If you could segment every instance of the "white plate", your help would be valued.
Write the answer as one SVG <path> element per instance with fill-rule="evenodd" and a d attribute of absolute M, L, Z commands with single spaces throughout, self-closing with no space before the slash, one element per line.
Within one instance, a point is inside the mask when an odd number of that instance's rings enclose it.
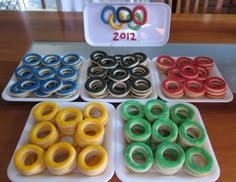
<path fill-rule="evenodd" d="M 214 163 L 214 168 L 212 172 L 207 176 L 203 177 L 194 177 L 185 172 L 182 168 L 174 175 L 170 176 L 164 175 L 158 172 L 157 171 L 153 166 L 150 170 L 145 173 L 138 173 L 130 172 L 126 166 L 124 158 L 124 152 L 127 145 L 127 143 L 124 137 L 124 120 L 122 119 L 121 110 L 121 104 L 117 107 L 116 112 L 116 163 L 115 170 L 116 174 L 121 181 L 127 181 L 125 182 L 132 181 L 138 182 L 151 181 L 156 181 L 154 182 L 160 181 L 183 182 L 201 182 L 205 181 L 209 182 L 217 180 L 220 174 L 220 169 L 216 158 L 212 147 L 209 138 L 207 134 L 206 140 L 203 146 L 211 155 L 213 159 Z M 194 109 L 195 113 L 195 121 L 199 123 L 205 128 L 200 114 L 198 109 L 193 105 L 188 103 L 185 103 Z M 177 103 L 167 103 L 168 106 L 171 107 Z M 146 102 L 142 102 L 143 104 Z"/>
<path fill-rule="evenodd" d="M 107 181 L 113 176 L 114 172 L 114 168 L 115 140 L 115 115 L 112 113 L 115 113 L 115 109 L 114 106 L 108 103 L 103 103 L 107 108 L 110 120 L 108 122 L 105 128 L 105 134 L 103 144 L 102 144 L 108 153 L 108 165 L 104 173 L 94 177 L 87 176 L 80 173 L 77 168 L 73 172 L 66 175 L 56 176 L 53 175 L 47 170 L 40 174 L 31 176 L 25 176 L 20 173 L 15 167 L 14 162 L 14 156 L 17 149 L 26 144 L 29 143 L 29 138 L 28 140 L 29 133 L 31 129 L 35 123 L 32 114 L 32 109 L 28 118 L 18 143 L 7 170 L 7 173 L 10 180 L 20 182 L 38 182 L 51 181 L 60 182 L 64 181 L 77 182 L 77 181 L 84 182 L 88 182 Z M 76 107 L 82 109 L 89 103 L 83 102 L 56 102 L 60 108 L 71 107 Z"/>
<path fill-rule="evenodd" d="M 123 98 L 116 98 L 110 95 L 109 95 L 104 98 L 94 98 L 89 95 L 85 89 L 81 89 L 81 98 L 86 101 L 101 101 L 113 103 L 118 103 L 123 102 L 127 100 L 133 99 L 135 99 L 134 98 L 129 95 Z M 152 67 L 151 62 L 148 58 L 148 68 L 150 72 L 149 81 L 151 81 L 152 85 L 152 92 L 149 96 L 149 97 L 141 99 L 136 99 L 134 100 L 144 100 L 157 98 L 158 96 L 156 88 L 157 88 L 155 79 L 154 78 L 154 74 L 151 67 Z M 85 69 L 82 76 L 83 83 L 82 84 L 83 88 L 84 88 L 85 83 L 87 79 L 87 68 L 91 65 L 91 61 L 89 60 L 87 60 L 85 65 Z"/>
<path fill-rule="evenodd" d="M 66 98 L 60 98 L 53 96 L 52 96 L 45 98 L 35 97 L 13 97 L 10 92 L 10 86 L 17 82 L 14 72 L 11 78 L 5 88 L 3 92 L 2 93 L 2 98 L 7 101 L 31 102 L 37 102 L 49 100 L 52 101 L 72 101 L 78 98 L 81 92 L 81 84 L 82 86 L 81 73 L 82 75 L 81 71 L 79 71 L 79 78 L 77 79 L 78 87 L 77 91 L 76 92 L 73 96 Z M 84 67 L 86 60 L 83 56 L 82 58 L 81 56 L 82 64 L 79 70 L 82 70 L 84 69 Z M 18 67 L 22 65 L 22 62 L 19 63 Z"/>
<path fill-rule="evenodd" d="M 156 81 L 157 89 L 158 93 L 160 98 L 168 102 L 225 102 L 223 103 L 229 102 L 233 100 L 233 95 L 226 82 L 227 89 L 225 97 L 217 99 L 209 98 L 205 96 L 201 98 L 196 99 L 185 96 L 183 98 L 177 99 L 173 99 L 166 97 L 162 91 L 161 86 L 163 80 L 167 78 L 165 75 L 160 73 L 156 65 L 156 61 L 157 57 L 156 57 L 152 59 L 152 66 Z M 209 77 L 214 76 L 220 77 L 220 78 L 224 79 L 217 67 L 215 63 L 214 66 L 210 73 Z M 172 57 L 176 60 L 178 58 L 176 57 Z M 192 58 L 193 60 L 193 57 L 189 57 Z"/>

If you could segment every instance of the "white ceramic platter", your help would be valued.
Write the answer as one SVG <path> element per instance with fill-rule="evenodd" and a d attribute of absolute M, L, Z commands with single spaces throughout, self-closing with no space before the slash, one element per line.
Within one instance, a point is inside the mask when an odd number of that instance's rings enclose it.
<path fill-rule="evenodd" d="M 213 159 L 214 163 L 214 168 L 212 172 L 207 176 L 203 177 L 194 177 L 185 172 L 182 168 L 174 175 L 170 176 L 164 175 L 160 173 L 152 166 L 151 170 L 150 168 L 146 173 L 139 173 L 131 172 L 126 166 L 124 157 L 124 153 L 126 146 L 127 148 L 127 143 L 124 136 L 124 120 L 122 119 L 121 110 L 121 104 L 117 107 L 116 112 L 116 163 L 115 170 L 116 174 L 121 181 L 131 182 L 132 181 L 138 182 L 151 181 L 156 182 L 160 181 L 183 182 L 201 182 L 205 181 L 208 182 L 212 182 L 217 180 L 220 174 L 220 169 L 215 155 L 208 136 L 207 134 L 206 140 L 203 146 L 211 155 Z M 205 128 L 200 114 L 198 109 L 193 105 L 188 103 L 185 103 L 194 109 L 195 113 L 195 121 L 199 123 Z M 170 109 L 173 105 L 177 104 L 175 103 L 167 103 Z M 143 104 L 146 102 L 142 102 Z"/>
<path fill-rule="evenodd" d="M 107 108 L 110 120 L 108 122 L 105 128 L 105 134 L 103 144 L 102 144 L 108 153 L 108 165 L 105 171 L 101 174 L 97 176 L 92 177 L 84 175 L 76 168 L 74 171 L 66 175 L 57 176 L 53 175 L 47 170 L 40 174 L 31 176 L 25 176 L 20 173 L 15 167 L 14 162 L 14 155 L 17 149 L 26 144 L 29 143 L 29 138 L 28 140 L 29 133 L 35 122 L 32 115 L 32 109 L 28 118 L 16 148 L 9 165 L 7 171 L 8 176 L 11 181 L 24 182 L 44 182 L 48 181 L 55 182 L 62 182 L 66 181 L 75 182 L 79 181 L 82 182 L 87 182 L 108 181 L 112 177 L 114 173 L 115 141 L 115 110 L 114 106 L 108 103 L 103 103 Z M 67 107 L 76 107 L 82 110 L 87 103 L 85 102 L 54 102 L 58 104 L 61 109 Z"/>

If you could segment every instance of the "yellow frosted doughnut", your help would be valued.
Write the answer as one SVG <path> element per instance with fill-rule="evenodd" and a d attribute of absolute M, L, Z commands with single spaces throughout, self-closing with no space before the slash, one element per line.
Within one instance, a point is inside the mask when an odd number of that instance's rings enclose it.
<path fill-rule="evenodd" d="M 56 115 L 59 110 L 59 106 L 56 103 L 44 101 L 45 102 L 42 102 L 37 105 L 36 106 L 33 110 L 33 116 L 34 118 L 37 122 L 42 121 L 51 121 L 53 122 Z"/>
<path fill-rule="evenodd" d="M 56 128 L 51 122 L 47 121 L 43 121 L 38 123 L 34 126 L 33 127 L 30 132 L 29 138 L 31 142 L 44 148 L 45 149 L 46 149 L 57 142 L 59 138 L 59 134 Z"/>
<path fill-rule="evenodd" d="M 96 102 L 90 102 L 92 103 L 88 103 L 84 108 L 83 112 L 84 118 L 95 118 L 101 120 L 104 125 L 106 125 L 106 123 L 107 123 L 109 119 L 108 112 L 106 108 L 103 104 Z"/>
<path fill-rule="evenodd" d="M 64 142 L 60 142 L 53 145 L 46 151 L 45 158 L 45 162 L 48 169 L 52 174 L 57 175 L 61 175 L 69 173 L 75 168 L 76 164 L 76 159 L 77 155 L 76 151 L 72 145 L 68 143 Z"/>
<path fill-rule="evenodd" d="M 81 172 L 86 175 L 93 176 L 98 175 L 104 172 L 107 166 L 108 162 L 108 155 L 106 151 L 102 146 L 98 145 L 90 145 L 82 149 L 82 150 L 78 156 L 77 164 Z"/>
<path fill-rule="evenodd" d="M 75 133 L 75 129 L 76 129 L 78 123 L 83 120 L 83 115 L 80 109 L 79 108 L 67 107 L 69 108 L 65 108 L 58 112 L 57 116 L 56 117 L 56 122 L 61 132 L 67 135 L 73 135 Z"/>
<path fill-rule="evenodd" d="M 23 146 L 17 150 L 14 156 L 14 160 L 15 166 L 23 175 L 32 175 L 37 174 L 43 172 L 46 168 L 46 166 L 44 160 L 45 150 L 40 147 L 36 145 L 32 144 L 28 144 Z"/>

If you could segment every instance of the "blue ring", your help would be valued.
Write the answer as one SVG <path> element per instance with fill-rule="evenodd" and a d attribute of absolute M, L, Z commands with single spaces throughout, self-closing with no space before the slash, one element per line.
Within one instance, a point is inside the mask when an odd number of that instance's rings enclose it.
<path fill-rule="evenodd" d="M 48 97 L 52 94 L 42 92 L 41 89 L 37 89 L 33 91 L 33 94 L 38 97 Z"/>
<path fill-rule="evenodd" d="M 50 66 L 52 67 L 57 66 L 61 64 L 61 57 L 59 55 L 53 54 L 49 54 L 45 56 L 44 56 L 41 62 L 44 66 Z"/>
<path fill-rule="evenodd" d="M 40 81 L 34 78 L 25 78 L 27 79 L 23 79 L 17 82 L 17 87 L 18 87 L 20 91 L 32 91 L 38 89 L 40 86 Z"/>
<path fill-rule="evenodd" d="M 78 86 L 77 82 L 73 81 L 66 81 L 62 83 L 64 84 L 63 85 L 61 89 L 56 92 L 56 94 L 60 96 L 62 95 L 64 96 L 69 95 L 77 90 Z"/>
<path fill-rule="evenodd" d="M 36 77 L 41 80 L 45 80 L 46 79 L 55 77 L 56 73 L 55 69 L 52 67 L 41 67 L 35 71 L 35 77 Z M 46 75 L 45 73 L 46 70 Z"/>
<path fill-rule="evenodd" d="M 105 7 L 104 7 L 101 14 L 101 20 L 104 22 L 102 23 L 109 24 L 109 21 L 107 20 L 105 20 L 105 15 L 106 11 L 111 10 L 112 11 L 114 15 L 113 20 L 114 24 L 117 20 L 116 11 L 115 7 L 109 5 Z"/>
<path fill-rule="evenodd" d="M 71 80 L 75 79 L 78 75 L 78 72 L 76 68 L 71 66 L 63 66 L 59 68 L 58 68 L 57 72 L 57 76 L 64 80 Z"/>
<path fill-rule="evenodd" d="M 25 92 L 19 90 L 18 86 L 18 82 L 14 83 L 14 84 L 10 86 L 10 92 L 14 94 L 21 94 Z"/>
<path fill-rule="evenodd" d="M 33 67 L 31 66 L 25 65 L 23 65 L 19 67 L 15 70 L 15 76 L 19 79 L 31 78 L 34 74 L 35 71 Z"/>
<path fill-rule="evenodd" d="M 36 66 L 40 64 L 42 58 L 41 55 L 34 53 L 29 53 L 31 54 L 26 54 L 22 59 L 23 64 L 26 65 L 32 66 Z"/>
<path fill-rule="evenodd" d="M 79 64 L 81 61 L 81 57 L 79 55 L 75 54 L 68 54 L 64 56 L 61 60 L 62 64 L 64 65 L 71 66 Z M 67 59 L 71 57 L 75 59 L 71 60 L 68 61 Z"/>
<path fill-rule="evenodd" d="M 40 88 L 42 92 L 47 93 L 53 93 L 60 89 L 63 85 L 63 81 L 61 79 L 57 78 L 51 78 L 47 79 L 41 82 Z"/>

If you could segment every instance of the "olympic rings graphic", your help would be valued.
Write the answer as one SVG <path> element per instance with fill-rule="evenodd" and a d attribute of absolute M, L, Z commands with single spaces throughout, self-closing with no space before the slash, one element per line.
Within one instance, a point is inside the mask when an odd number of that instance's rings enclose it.
<path fill-rule="evenodd" d="M 108 5 L 103 8 L 101 15 L 101 19 L 104 24 L 110 25 L 110 27 L 116 30 L 119 30 L 124 28 L 126 23 L 127 23 L 129 28 L 133 30 L 138 30 L 140 29 L 142 25 L 146 24 L 148 16 L 147 10 L 144 6 L 140 5 L 136 6 L 133 10 L 130 10 L 130 8 L 122 6 L 117 8 L 117 9 L 113 6 Z M 106 20 L 105 15 L 108 11 L 111 12 Z M 117 20 L 119 24 L 116 24 Z"/>

